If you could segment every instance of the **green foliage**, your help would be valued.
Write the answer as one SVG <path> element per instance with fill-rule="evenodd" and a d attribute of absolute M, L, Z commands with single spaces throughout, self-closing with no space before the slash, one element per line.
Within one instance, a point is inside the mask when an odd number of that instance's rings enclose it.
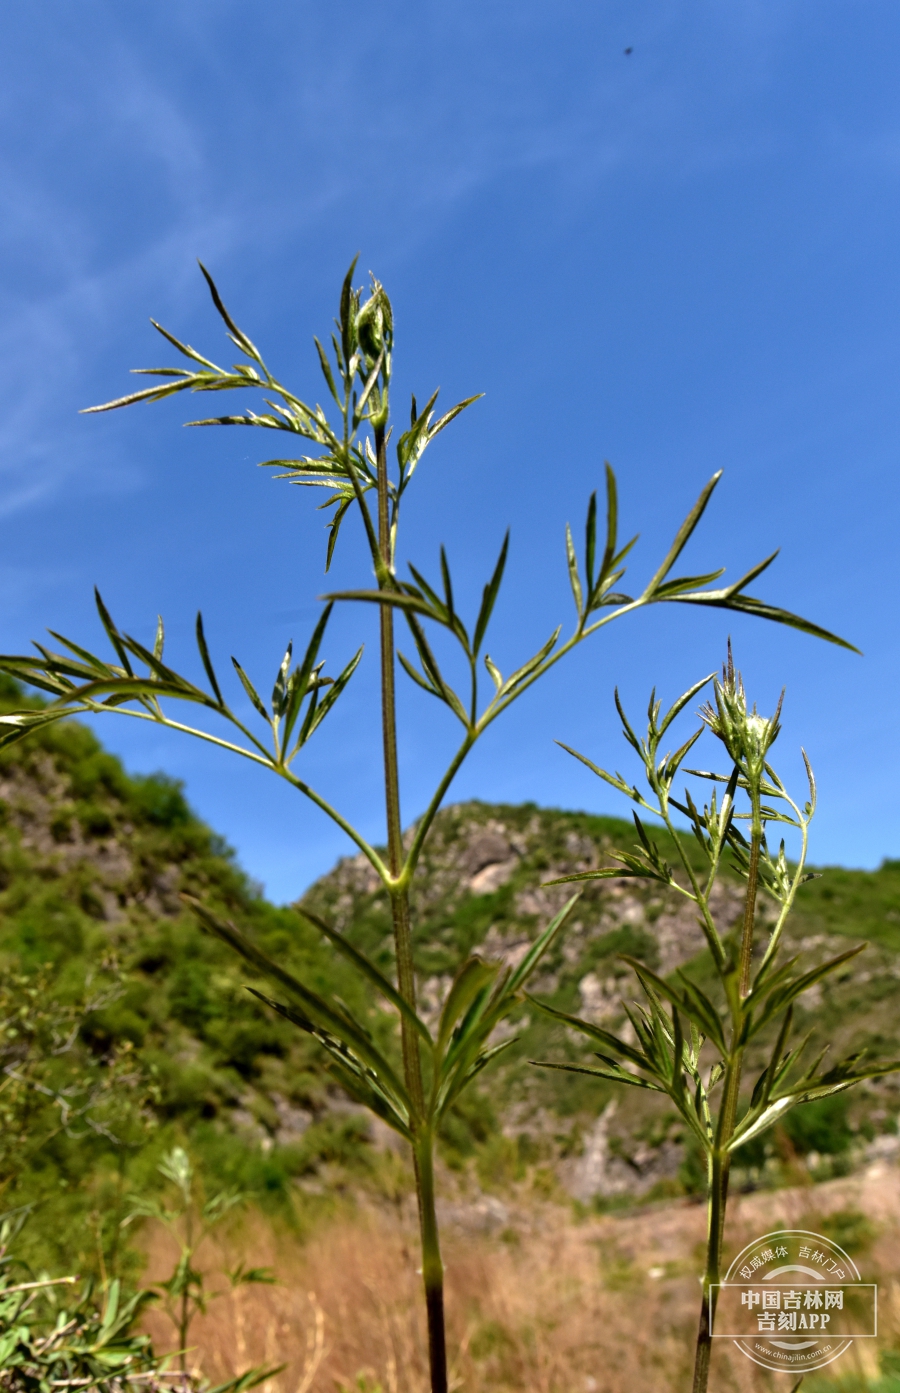
<path fill-rule="evenodd" d="M 118 1281 L 113 1281 L 98 1297 L 89 1281 L 73 1302 L 66 1303 L 66 1293 L 79 1284 L 78 1278 L 36 1278 L 17 1260 L 14 1244 L 30 1212 L 25 1208 L 0 1215 L 0 1388 L 5 1393 L 50 1393 L 51 1388 L 116 1389 L 146 1388 L 155 1393 L 161 1388 L 159 1361 L 154 1357 L 148 1336 L 136 1333 L 135 1327 L 150 1294 L 143 1292 L 124 1300 Z"/>
<path fill-rule="evenodd" d="M 686 817 L 707 864 L 702 873 L 681 853 L 681 880 L 634 812 L 637 840 L 632 849 L 614 854 L 619 865 L 561 877 L 562 883 L 596 881 L 618 875 L 662 884 L 684 896 L 696 908 L 707 942 L 716 994 L 711 997 L 695 976 L 681 969 L 666 980 L 644 963 L 628 956 L 645 1001 L 627 1010 L 631 1040 L 532 997 L 535 1007 L 591 1040 L 599 1063 L 545 1061 L 542 1066 L 668 1096 L 707 1162 L 708 1248 L 694 1378 L 696 1393 L 706 1393 L 714 1309 L 710 1292 L 718 1282 L 731 1157 L 778 1123 L 798 1137 L 802 1149 L 843 1150 L 848 1130 L 844 1092 L 855 1084 L 899 1070 L 900 1061 L 873 1061 L 857 1050 L 823 1068 L 824 1049 L 808 1063 L 804 1056 L 809 1039 L 791 1043 L 795 1004 L 852 960 L 866 946 L 861 944 L 801 972 L 797 955 L 778 964 L 785 928 L 799 888 L 814 876 L 806 871 L 809 826 L 816 808 L 816 786 L 809 760 L 803 750 L 810 796 L 801 804 L 791 796 L 770 762 L 770 751 L 778 735 L 781 701 L 770 719 L 749 708 L 740 674 L 734 670 L 730 648 L 721 680 L 713 678 L 713 699 L 698 712 L 702 723 L 673 753 L 662 753 L 662 739 L 675 719 L 711 680 L 707 677 L 688 689 L 663 716 L 661 703 L 651 694 L 646 738 L 637 738 L 615 694 L 626 739 L 639 757 L 650 792 L 647 797 L 619 774 L 609 774 L 575 751 L 569 752 L 668 828 L 677 851 L 682 851 L 672 820 L 673 808 Z M 705 728 L 724 745 L 731 767 L 722 773 L 693 769 L 684 772 L 713 784 L 707 804 L 686 790 L 680 802 L 673 791 L 685 759 Z M 746 881 L 743 923 L 737 940 L 715 921 L 712 893 L 725 863 Z M 740 1108 L 742 1075 L 747 1047 L 764 1032 L 775 1039 L 749 1096 Z M 754 957 L 758 891 L 775 903 L 776 917 L 763 950 Z M 767 827 L 792 830 L 800 840 L 799 858 L 790 864 L 783 839 L 775 851 L 767 842 Z"/>
<path fill-rule="evenodd" d="M 157 324 L 153 325 L 188 365 L 138 370 L 155 379 L 152 385 L 91 409 L 105 411 L 181 393 L 261 390 L 268 410 L 204 418 L 189 424 L 255 427 L 287 433 L 286 456 L 264 461 L 292 485 L 325 490 L 324 509 L 332 510 L 326 558 L 329 567 L 343 517 L 357 509 L 376 586 L 331 595 L 296 667 L 290 644 L 277 670 L 268 705 L 237 659 L 232 659 L 240 690 L 264 725 L 262 738 L 228 704 L 213 665 L 199 614 L 195 636 L 206 685 L 198 685 L 165 663 L 162 619 L 151 647 L 119 630 L 98 593 L 96 608 L 113 656 L 108 660 L 51 631 L 59 651 L 36 644 L 38 657 L 5 656 L 0 670 L 51 695 L 50 706 L 24 705 L 0 715 L 0 745 L 7 748 L 34 731 L 46 732 L 70 712 L 111 713 L 187 731 L 269 769 L 319 806 L 357 844 L 391 899 L 395 980 L 330 925 L 305 909 L 306 918 L 343 957 L 360 985 L 400 1019 L 400 1057 L 386 1030 L 372 1031 L 369 1012 L 320 985 L 240 927 L 206 894 L 186 893 L 200 921 L 290 999 L 275 1001 L 253 987 L 256 998 L 319 1044 L 332 1072 L 350 1094 L 409 1142 L 415 1155 L 434 1393 L 447 1393 L 442 1277 L 434 1194 L 433 1153 L 437 1135 L 454 1104 L 510 1040 L 491 1041 L 495 1031 L 520 1005 L 521 993 L 571 913 L 575 899 L 553 917 L 515 968 L 501 968 L 468 954 L 452 966 L 455 974 L 433 1031 L 417 1012 L 410 893 L 425 842 L 452 779 L 475 743 L 493 721 L 571 650 L 614 620 L 654 603 L 686 603 L 752 614 L 843 644 L 821 627 L 751 596 L 746 589 L 775 559 L 770 556 L 733 583 L 716 587 L 723 569 L 703 575 L 672 575 L 718 484 L 718 473 L 704 487 L 658 567 L 634 598 L 619 590 L 635 539 L 620 543 L 616 476 L 606 465 L 606 519 L 598 539 L 596 494 L 588 502 L 582 565 L 567 527 L 564 554 L 576 612 L 570 636 L 560 643 L 562 625 L 505 678 L 485 648 L 507 561 L 508 533 L 486 582 L 477 614 L 467 624 L 457 610 L 447 553 L 440 551 L 440 579 L 433 584 L 412 564 L 409 581 L 399 578 L 396 561 L 401 502 L 427 447 L 476 397 L 468 397 L 435 420 L 436 391 L 420 412 L 413 396 L 409 428 L 396 434 L 396 464 L 387 462 L 395 326 L 390 299 L 373 276 L 369 295 L 353 286 L 355 259 L 343 283 L 331 355 L 315 340 L 330 407 L 310 406 L 272 374 L 258 348 L 229 314 L 209 273 L 202 267 L 215 307 L 243 360 L 225 369 Z M 361 647 L 333 679 L 324 675 L 319 650 L 334 601 L 364 601 L 379 610 L 387 853 L 380 852 L 293 769 L 302 750 L 336 703 L 360 661 Z M 462 728 L 461 742 L 407 846 L 402 839 L 396 735 L 394 616 L 406 621 L 417 658 L 395 653 L 409 679 L 448 708 Z M 650 875 L 669 886 L 672 873 L 638 820 L 639 852 L 622 854 L 624 869 L 597 874 Z M 201 986 L 183 976 L 178 999 L 180 1019 L 199 1032 L 214 1014 Z M 673 1066 L 656 1017 L 645 1045 L 680 1096 L 681 1041 L 676 1011 Z M 455 642 L 464 682 L 458 691 L 437 661 L 429 636 L 436 629 Z M 172 701 L 199 707 L 223 721 L 228 738 L 171 717 Z M 145 798 L 143 817 L 171 831 L 175 800 Z M 94 793 L 83 810 L 85 835 L 107 835 L 107 815 Z M 677 713 L 674 707 L 658 731 L 651 711 L 651 745 Z M 476 922 L 454 926 L 461 939 L 478 935 Z M 606 1077 L 636 1082 L 617 1065 L 608 1065 Z M 479 692 L 482 663 L 493 689 L 486 699 Z M 81 908 L 97 915 L 100 905 L 85 897 Z M 674 757 L 673 774 L 691 741 Z M 293 455 L 311 443 L 317 453 Z M 721 949 L 713 927 L 709 945 Z"/>
<path fill-rule="evenodd" d="M 787 1115 L 781 1124 L 793 1147 L 803 1155 L 813 1152 L 830 1155 L 840 1154 L 850 1146 L 854 1135 L 849 1124 L 849 1100 L 845 1094 L 838 1094 L 817 1099 L 803 1104 Z"/>
<path fill-rule="evenodd" d="M 222 1293 L 207 1291 L 204 1274 L 195 1266 L 196 1254 L 214 1228 L 234 1207 L 243 1203 L 246 1197 L 237 1191 L 220 1191 L 207 1198 L 198 1195 L 195 1171 L 188 1153 L 179 1145 L 164 1156 L 158 1168 L 174 1193 L 174 1201 L 167 1203 L 151 1197 L 134 1197 L 132 1210 L 125 1223 L 138 1219 L 150 1219 L 162 1224 L 175 1239 L 179 1249 L 179 1255 L 170 1277 L 156 1285 L 155 1290 L 178 1335 L 178 1355 L 181 1371 L 185 1373 L 190 1326 L 198 1313 L 205 1313 L 211 1300 Z M 242 1264 L 228 1274 L 231 1287 L 246 1284 L 270 1283 L 275 1280 L 268 1269 L 256 1268 L 246 1269 Z"/>

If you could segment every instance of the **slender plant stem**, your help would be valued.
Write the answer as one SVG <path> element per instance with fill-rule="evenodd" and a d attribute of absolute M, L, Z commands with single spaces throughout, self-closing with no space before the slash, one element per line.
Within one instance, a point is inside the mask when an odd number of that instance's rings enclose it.
<path fill-rule="evenodd" d="M 383 604 L 380 608 L 380 640 L 382 719 L 389 868 L 392 879 L 399 879 L 403 866 L 403 848 L 397 751 L 393 607 Z M 412 954 L 408 884 L 402 882 L 390 888 L 398 983 L 399 992 L 415 1011 L 416 1004 L 415 980 Z M 384 431 L 379 429 L 376 433 L 378 477 L 378 512 L 380 556 L 385 572 L 390 571 L 390 542 L 388 483 Z M 416 1034 L 404 1017 L 401 1023 L 405 1080 L 416 1110 L 421 1116 L 424 1103 L 420 1056 Z"/>
<path fill-rule="evenodd" d="M 400 1018 L 405 1081 L 413 1105 L 414 1157 L 423 1262 L 432 1393 L 447 1393 L 447 1375 L 442 1266 L 435 1203 L 433 1163 L 434 1138 L 430 1130 L 422 1127 L 425 1109 L 419 1040 L 409 1020 Z M 400 883 L 391 884 L 390 891 L 399 992 L 415 1011 L 416 1004 L 415 979 L 412 951 L 408 877 L 402 877 L 403 851 L 396 732 L 395 677 L 393 606 L 380 605 L 380 637 L 382 716 L 389 865 L 392 878 Z M 391 570 L 391 548 L 386 450 L 383 429 L 376 429 L 379 543 L 383 585 Z"/>
<path fill-rule="evenodd" d="M 750 990 L 750 977 L 753 943 L 753 935 L 762 830 L 759 814 L 759 798 L 756 793 L 753 797 L 753 815 L 747 891 L 740 954 L 739 994 L 742 999 L 748 997 Z"/>
<path fill-rule="evenodd" d="M 727 1061 L 722 1098 L 713 1146 L 709 1158 L 709 1182 L 707 1258 L 696 1347 L 692 1393 L 707 1393 L 715 1308 L 714 1286 L 719 1283 L 730 1170 L 730 1145 L 735 1129 L 744 1051 L 742 1042 L 743 1006 L 738 1004 L 733 1011 L 731 1047 Z M 752 948 L 752 934 L 758 883 L 761 830 L 758 793 L 751 792 L 753 808 L 752 840 L 740 958 L 741 983 L 744 979 L 745 963 L 748 983 Z M 748 994 L 749 988 L 739 992 L 740 1002 Z"/>
<path fill-rule="evenodd" d="M 433 1158 L 434 1152 L 434 1140 L 429 1130 L 423 1134 L 416 1148 L 416 1171 L 418 1188 L 422 1255 L 422 1266 L 428 1322 L 429 1358 L 432 1393 L 446 1393 L 448 1387 L 443 1286 L 443 1270 L 436 1213 Z"/>

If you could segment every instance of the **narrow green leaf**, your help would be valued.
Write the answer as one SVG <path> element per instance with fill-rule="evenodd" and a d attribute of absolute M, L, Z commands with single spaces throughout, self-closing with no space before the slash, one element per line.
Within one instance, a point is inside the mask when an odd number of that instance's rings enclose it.
<path fill-rule="evenodd" d="M 750 1034 L 754 1035 L 779 1012 L 800 995 L 826 976 L 830 974 L 862 952 L 868 945 L 863 943 L 830 959 L 790 982 L 774 987 L 770 984 L 762 1012 L 751 1028 Z"/>
<path fill-rule="evenodd" d="M 187 376 L 181 380 L 159 387 L 149 387 L 96 406 L 81 409 L 79 414 L 97 414 L 113 410 L 142 401 L 154 401 L 161 400 L 180 391 L 193 386 L 194 382 L 193 376 Z"/>
<path fill-rule="evenodd" d="M 338 393 L 335 383 L 331 367 L 326 354 L 318 338 L 314 336 L 314 342 L 319 356 L 320 366 L 331 394 L 338 406 L 342 407 L 343 403 L 341 398 Z"/>
<path fill-rule="evenodd" d="M 596 540 L 596 515 L 597 511 L 596 490 L 591 495 L 589 501 L 586 522 L 585 545 L 585 575 L 588 596 L 592 597 L 594 589 L 594 571 Z"/>
<path fill-rule="evenodd" d="M 436 1067 L 442 1059 L 454 1030 L 475 999 L 496 978 L 498 969 L 496 964 L 489 964 L 474 954 L 465 961 L 457 973 L 446 999 L 441 1013 L 435 1050 Z"/>
<path fill-rule="evenodd" d="M 219 707 L 224 707 L 225 703 L 220 690 L 209 653 L 205 637 L 201 612 L 198 610 L 196 622 L 196 642 L 204 668 Z"/>
<path fill-rule="evenodd" d="M 712 494 L 721 477 L 722 471 L 718 470 L 712 477 L 701 492 L 696 502 L 679 529 L 673 542 L 662 563 L 646 587 L 643 598 L 648 601 L 656 592 L 658 588 L 670 571 L 687 543 L 700 520 Z"/>
<path fill-rule="evenodd" d="M 506 562 L 509 542 L 509 531 L 507 531 L 492 578 L 484 588 L 481 606 L 475 627 L 472 644 L 472 656 L 477 657 L 484 639 L 500 587 Z"/>
<path fill-rule="evenodd" d="M 574 873 L 542 882 L 542 886 L 551 886 L 560 884 L 586 882 L 593 880 L 621 878 L 656 878 L 622 866 L 617 866 L 578 873 Z"/>
<path fill-rule="evenodd" d="M 442 693 L 426 678 L 422 675 L 398 648 L 397 658 L 403 668 L 412 679 L 425 691 L 443 701 Z"/>
<path fill-rule="evenodd" d="M 390 1084 L 385 1088 L 389 1071 L 380 1071 L 360 1062 L 340 1037 L 331 1035 L 302 1011 L 271 999 L 254 988 L 248 988 L 249 992 L 282 1017 L 312 1036 L 323 1046 L 330 1058 L 330 1067 L 348 1093 L 408 1139 L 412 1139 L 412 1133 L 395 1106 Z M 407 1112 L 405 1095 L 398 1100 Z"/>
<path fill-rule="evenodd" d="M 713 572 L 695 576 L 682 576 L 663 583 L 656 589 L 654 598 L 658 600 L 677 598 L 681 592 L 693 590 L 710 582 L 717 579 L 724 574 L 724 567 Z"/>
<path fill-rule="evenodd" d="M 237 659 L 232 656 L 232 662 L 237 672 L 246 693 L 251 702 L 257 711 L 266 721 L 270 721 L 270 716 L 252 684 Z"/>
<path fill-rule="evenodd" d="M 218 373 L 222 371 L 216 364 L 204 357 L 189 345 L 182 342 L 151 317 L 150 321 L 153 327 L 171 344 L 183 355 L 207 368 L 213 373 Z M 174 375 L 175 370 L 170 370 Z M 150 370 L 140 370 L 145 372 Z"/>
<path fill-rule="evenodd" d="M 610 1032 L 601 1027 L 576 1016 L 557 1010 L 526 992 L 526 1000 L 545 1015 L 566 1025 L 627 1059 L 638 1067 L 652 1072 L 652 1066 L 639 1050 L 621 1040 Z"/>
<path fill-rule="evenodd" d="M 285 710 L 282 740 L 284 749 L 288 745 L 303 701 L 310 689 L 310 684 L 321 644 L 333 607 L 330 602 L 325 607 L 314 629 L 302 661 L 290 679 L 288 699 Z"/>
<path fill-rule="evenodd" d="M 313 925 L 365 976 L 369 978 L 382 994 L 408 1021 L 429 1046 L 433 1043 L 429 1030 L 410 1004 L 370 960 L 349 943 L 346 938 L 317 915 L 298 903 L 294 907 L 300 915 Z"/>
<path fill-rule="evenodd" d="M 494 684 L 496 691 L 499 694 L 503 686 L 503 680 L 502 675 L 487 653 L 484 659 L 485 666 Z"/>
<path fill-rule="evenodd" d="M 709 1001 L 689 979 L 682 978 L 686 990 L 681 993 L 643 963 L 623 953 L 620 958 L 632 967 L 642 984 L 648 981 L 658 993 L 684 1013 L 687 1018 L 695 1024 L 702 1034 L 713 1040 L 724 1054 L 726 1050 L 721 1021 L 715 1009 Z M 688 994 L 687 987 L 692 988 Z"/>
<path fill-rule="evenodd" d="M 697 682 L 676 700 L 665 715 L 659 728 L 659 735 L 663 735 L 673 721 L 690 701 L 716 676 L 715 672 L 709 674 L 703 679 Z"/>
<path fill-rule="evenodd" d="M 563 742 L 558 740 L 554 742 L 573 757 L 581 762 L 595 774 L 613 787 L 629 796 L 637 796 L 637 790 L 632 788 L 619 774 L 613 775 L 602 769 L 585 756 Z"/>
<path fill-rule="evenodd" d="M 292 655 L 292 643 L 289 642 L 283 659 L 275 679 L 271 699 L 273 715 L 278 719 L 284 714 L 288 697 L 288 685 L 290 666 Z"/>
<path fill-rule="evenodd" d="M 270 958 L 242 934 L 230 920 L 224 920 L 212 912 L 194 896 L 184 893 L 179 896 L 194 912 L 214 935 L 223 940 L 261 973 L 279 982 L 298 998 L 305 1008 L 344 1044 L 356 1051 L 359 1057 L 383 1077 L 398 1097 L 408 1103 L 406 1090 L 390 1064 L 373 1044 L 368 1034 L 360 1025 L 341 1013 Z"/>
<path fill-rule="evenodd" d="M 121 636 L 108 611 L 103 601 L 98 588 L 94 587 L 94 593 L 96 607 L 105 631 L 126 673 L 132 676 L 132 669 Z"/>
<path fill-rule="evenodd" d="M 642 1077 L 633 1075 L 624 1070 L 603 1069 L 590 1066 L 548 1061 L 533 1060 L 529 1059 L 528 1063 L 538 1067 L 582 1074 L 591 1076 L 614 1082 L 659 1092 L 665 1091 L 659 1084 L 653 1083 Z"/>
<path fill-rule="evenodd" d="M 237 344 L 249 357 L 262 366 L 262 358 L 252 341 L 240 330 L 229 314 L 222 301 L 216 286 L 210 274 L 202 263 L 198 261 L 199 266 L 208 286 L 215 306 Z"/>
<path fill-rule="evenodd" d="M 390 605 L 424 615 L 438 623 L 445 624 L 443 616 L 432 609 L 424 600 L 400 591 L 384 589 L 371 591 L 363 590 L 354 590 L 324 594 L 320 599 L 330 602 L 341 601 L 362 601 Z"/>
<path fill-rule="evenodd" d="M 616 560 L 617 528 L 618 523 L 617 500 L 617 488 L 615 475 L 609 462 L 605 462 L 605 469 L 607 504 L 606 516 L 607 524 L 606 544 L 598 578 L 598 586 L 622 557 L 624 553 Z"/>
<path fill-rule="evenodd" d="M 575 550 L 570 527 L 567 522 L 565 531 L 566 543 L 567 566 L 578 618 L 582 618 L 583 610 L 583 599 L 581 583 L 579 577 Z"/>
<path fill-rule="evenodd" d="M 325 572 L 329 571 L 341 525 L 354 500 L 353 496 L 346 495 L 341 500 L 334 515 L 327 525 L 328 537 Z"/>
<path fill-rule="evenodd" d="M 564 926 L 580 898 L 580 894 L 576 894 L 571 897 L 539 935 L 518 966 L 514 970 L 506 985 L 506 994 L 512 996 L 523 987 Z"/>
<path fill-rule="evenodd" d="M 540 650 L 518 669 L 514 671 L 501 687 L 501 695 L 505 695 L 511 692 L 536 670 L 549 655 L 557 643 L 562 626 L 559 625 Z"/>
<path fill-rule="evenodd" d="M 441 417 L 437 421 L 434 426 L 429 428 L 428 433 L 429 443 L 442 431 L 463 411 L 483 397 L 485 393 L 478 393 L 458 403 Z"/>
<path fill-rule="evenodd" d="M 309 710 L 298 738 L 297 749 L 307 741 L 325 718 L 332 707 L 338 699 L 355 671 L 361 659 L 364 650 L 361 646 L 329 688 L 315 711 Z"/>
<path fill-rule="evenodd" d="M 352 321 L 352 311 L 354 307 L 354 294 L 352 286 L 352 280 L 358 259 L 358 253 L 353 260 L 343 282 L 340 300 L 340 311 L 339 326 L 343 351 L 344 369 L 348 376 L 353 376 L 350 367 L 350 361 L 356 347 L 355 336 L 355 326 Z"/>
<path fill-rule="evenodd" d="M 696 594 L 681 594 L 671 597 L 671 602 L 698 604 L 727 609 L 779 623 L 857 653 L 861 651 L 854 645 L 820 626 L 788 611 L 743 594 L 722 598 L 723 592 L 700 592 Z"/>
<path fill-rule="evenodd" d="M 440 559 L 446 606 L 449 616 L 452 618 L 454 614 L 454 602 L 451 576 L 444 546 L 442 545 L 440 549 Z"/>

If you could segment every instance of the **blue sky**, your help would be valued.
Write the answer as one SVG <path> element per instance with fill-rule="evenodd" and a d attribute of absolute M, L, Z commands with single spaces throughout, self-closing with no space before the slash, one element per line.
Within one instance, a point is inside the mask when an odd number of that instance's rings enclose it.
<path fill-rule="evenodd" d="M 343 274 L 354 253 L 384 281 L 396 307 L 396 407 L 440 384 L 445 401 L 482 390 L 486 397 L 434 446 L 408 510 L 400 555 L 431 571 L 444 540 L 465 604 L 474 605 L 508 523 L 513 547 L 490 649 L 508 670 L 571 613 L 561 537 L 567 519 L 578 531 L 605 457 L 618 469 L 624 529 L 642 532 L 634 568 L 646 577 L 687 507 L 716 468 L 726 473 L 687 560 L 704 570 L 726 562 L 733 576 L 779 545 L 783 551 L 757 591 L 846 635 L 865 651 L 864 659 L 749 620 L 670 607 L 631 619 L 587 645 L 493 729 L 455 784 L 453 795 L 627 812 L 552 742 L 562 738 L 602 762 L 623 763 L 611 689 L 638 709 L 653 684 L 671 696 L 720 662 L 730 632 L 751 693 L 767 708 L 787 686 L 781 762 L 793 774 L 801 741 L 817 767 L 822 798 L 813 859 L 869 866 L 900 852 L 896 778 L 896 565 L 900 258 L 900 11 L 892 3 L 623 2 L 303 4 L 34 2 L 6 10 L 0 66 L 0 359 L 5 387 L 0 446 L 4 650 L 20 651 L 48 625 L 85 642 L 99 639 L 90 590 L 96 582 L 123 628 L 147 637 L 163 612 L 172 658 L 194 671 L 189 636 L 199 606 L 221 666 L 232 652 L 267 686 L 290 636 L 298 643 L 313 624 L 323 583 L 324 530 L 307 497 L 253 467 L 271 452 L 258 432 L 181 431 L 193 399 L 86 418 L 77 409 L 128 390 L 127 369 L 170 359 L 148 316 L 216 357 L 227 351 L 194 258 L 209 265 L 232 312 L 300 394 L 321 395 L 310 337 L 327 332 Z M 110 718 L 99 732 L 133 770 L 167 769 L 275 899 L 290 899 L 347 848 L 340 833 L 274 778 L 170 733 Z M 368 654 L 331 725 L 309 748 L 302 770 L 373 837 L 380 835 L 374 614 L 349 607 L 335 620 L 326 650 L 333 666 L 365 639 Z M 428 697 L 403 691 L 404 819 L 420 812 L 454 732 Z M 368 582 L 350 532 L 334 572 L 340 584 Z"/>

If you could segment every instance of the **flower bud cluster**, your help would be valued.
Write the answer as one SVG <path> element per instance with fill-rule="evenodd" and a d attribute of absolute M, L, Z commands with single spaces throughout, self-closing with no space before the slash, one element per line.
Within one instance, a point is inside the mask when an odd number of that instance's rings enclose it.
<path fill-rule="evenodd" d="M 735 765 L 739 767 L 751 783 L 758 783 L 763 774 L 768 752 L 780 732 L 781 698 L 773 716 L 769 718 L 761 716 L 754 707 L 749 711 L 741 674 L 735 671 L 729 645 L 728 661 L 723 670 L 722 678 L 714 681 L 715 706 L 710 702 L 702 708 L 699 714 L 710 730 L 722 741 Z"/>

